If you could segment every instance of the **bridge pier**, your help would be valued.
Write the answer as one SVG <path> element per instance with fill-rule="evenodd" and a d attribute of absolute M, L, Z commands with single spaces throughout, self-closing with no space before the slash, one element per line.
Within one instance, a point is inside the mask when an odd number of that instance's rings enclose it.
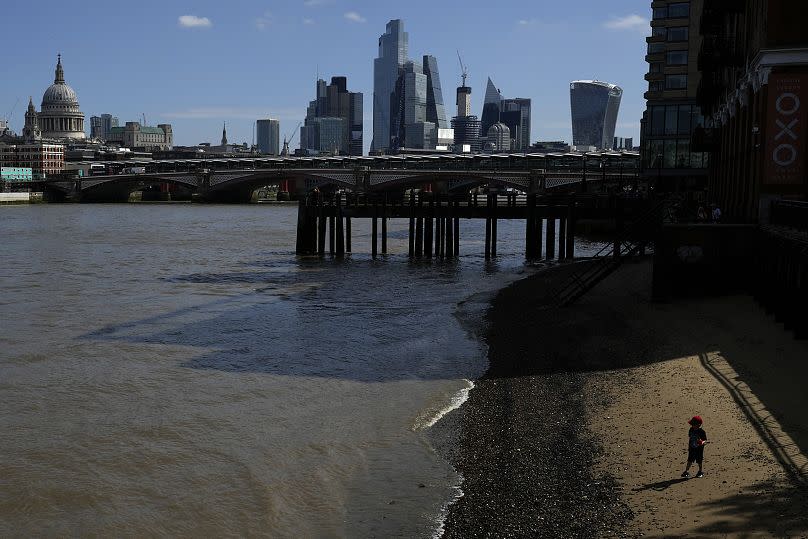
<path fill-rule="evenodd" d="M 559 220 L 558 247 L 558 260 L 563 262 L 566 258 L 566 248 L 567 222 L 565 217 L 560 217 Z"/>
<path fill-rule="evenodd" d="M 421 216 L 416 218 L 415 233 L 415 257 L 420 259 L 423 255 L 424 243 L 423 239 L 424 233 L 424 220 Z"/>
<path fill-rule="evenodd" d="M 527 215 L 525 227 L 525 255 L 526 259 L 531 260 L 535 258 L 535 243 L 536 221 L 536 207 L 535 209 L 536 198 L 535 194 L 527 194 Z"/>
<path fill-rule="evenodd" d="M 335 228 L 336 222 L 336 216 L 332 215 L 328 218 L 329 222 L 329 252 L 330 256 L 334 256 L 336 252 L 336 232 Z"/>
<path fill-rule="evenodd" d="M 346 216 L 345 219 L 345 249 L 346 253 L 351 253 L 351 218 Z"/>
<path fill-rule="evenodd" d="M 326 218 L 324 214 L 324 207 L 319 203 L 318 210 L 318 232 L 317 230 L 318 237 L 317 246 L 318 244 L 317 252 L 318 256 L 323 257 L 325 254 L 326 232 Z"/>
<path fill-rule="evenodd" d="M 498 197 L 495 193 L 493 196 L 493 203 L 491 209 L 492 216 L 491 231 L 491 256 L 496 258 L 497 254 L 497 215 Z"/>

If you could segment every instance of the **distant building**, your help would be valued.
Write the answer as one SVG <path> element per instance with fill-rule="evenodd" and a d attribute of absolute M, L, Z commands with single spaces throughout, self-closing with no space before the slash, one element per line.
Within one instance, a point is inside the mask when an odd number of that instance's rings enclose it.
<path fill-rule="evenodd" d="M 61 144 L 42 142 L 10 144 L 0 143 L 0 167 L 23 168 L 30 168 L 35 179 L 41 179 L 53 175 L 62 173 L 65 167 L 64 161 L 65 147 Z"/>
<path fill-rule="evenodd" d="M 450 128 L 445 128 L 443 129 L 437 129 L 437 135 L 436 150 L 441 151 L 449 151 L 454 143 L 454 130 Z"/>
<path fill-rule="evenodd" d="M 38 114 L 38 123 L 44 139 L 59 140 L 82 140 L 86 138 L 84 123 L 84 115 L 80 110 L 76 93 L 65 81 L 63 68 L 61 62 L 61 55 L 58 56 L 54 82 L 45 92 L 42 99 L 41 110 Z"/>
<path fill-rule="evenodd" d="M 454 132 L 454 150 L 458 153 L 479 153 L 482 148 L 480 137 L 480 121 L 476 115 L 469 116 L 459 116 L 452 118 L 451 124 Z"/>
<path fill-rule="evenodd" d="M 566 153 L 570 151 L 570 145 L 563 141 L 537 141 L 531 146 L 531 150 L 542 153 Z"/>
<path fill-rule="evenodd" d="M 107 137 L 107 143 L 116 143 L 121 146 L 135 150 L 158 151 L 163 151 L 170 150 L 173 146 L 173 133 L 171 124 L 160 124 L 156 127 L 143 126 L 138 122 L 126 122 L 125 127 L 112 127 Z"/>
<path fill-rule="evenodd" d="M 580 80 L 571 82 L 570 88 L 573 146 L 577 147 L 593 147 L 597 149 L 608 149 L 612 147 L 622 93 L 622 89 L 614 84 L 595 80 Z"/>
<path fill-rule="evenodd" d="M 458 153 L 479 153 L 483 147 L 480 138 L 481 123 L 478 117 L 474 115 L 470 115 L 471 107 L 471 88 L 465 85 L 465 73 L 463 76 L 463 84 L 457 88 L 456 94 L 457 116 L 453 117 L 451 121 L 452 128 L 454 132 L 454 151 Z"/>
<path fill-rule="evenodd" d="M 634 148 L 633 143 L 633 138 L 614 137 L 614 141 L 611 149 L 618 150 L 631 150 Z"/>
<path fill-rule="evenodd" d="M 91 129 L 90 134 L 90 138 L 106 141 L 113 127 L 119 127 L 119 119 L 111 115 L 106 113 L 99 116 L 92 116 L 90 119 L 90 125 Z"/>
<path fill-rule="evenodd" d="M 300 131 L 300 146 L 302 153 L 333 152 L 344 155 L 363 155 L 363 93 L 348 91 L 346 76 L 332 77 L 330 85 L 320 78 L 317 82 L 315 99 L 309 103 L 306 117 Z M 342 131 L 338 133 L 333 132 L 338 123 Z"/>
<path fill-rule="evenodd" d="M 388 150 L 391 146 L 391 137 L 393 133 L 392 119 L 394 110 L 392 106 L 394 92 L 402 69 L 408 57 L 408 33 L 404 31 L 404 24 L 399 18 L 388 22 L 386 26 L 386 31 L 378 40 L 378 56 L 374 61 L 373 116 L 373 137 L 370 149 L 375 152 Z"/>
<path fill-rule="evenodd" d="M 500 121 L 509 127 L 511 139 L 511 149 L 519 151 L 526 151 L 530 145 L 531 119 L 531 100 L 527 98 L 515 98 L 505 99 L 489 77 L 487 83 L 481 120 L 481 133 L 487 133 L 491 126 Z"/>
<path fill-rule="evenodd" d="M 489 127 L 486 137 L 486 148 L 496 152 L 509 151 L 511 150 L 511 139 L 510 130 L 508 126 L 501 122 L 498 122 Z"/>
<path fill-rule="evenodd" d="M 256 140 L 259 153 L 270 155 L 279 155 L 280 151 L 280 142 L 279 121 L 276 119 L 261 119 L 256 121 Z"/>
<path fill-rule="evenodd" d="M 29 182 L 34 180 L 32 169 L 27 167 L 0 167 L 0 181 L 5 182 Z"/>

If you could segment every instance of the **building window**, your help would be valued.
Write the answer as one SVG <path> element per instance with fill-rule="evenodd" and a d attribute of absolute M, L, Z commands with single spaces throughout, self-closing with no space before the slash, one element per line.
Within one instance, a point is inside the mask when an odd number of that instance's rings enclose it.
<path fill-rule="evenodd" d="M 653 8 L 653 19 L 655 20 L 667 18 L 667 14 L 668 12 L 667 7 L 655 7 L 657 8 Z"/>
<path fill-rule="evenodd" d="M 687 89 L 687 75 L 683 74 L 677 74 L 675 75 L 666 75 L 665 80 L 665 90 L 672 90 Z"/>
<path fill-rule="evenodd" d="M 649 130 L 651 135 L 660 135 L 664 133 L 665 115 L 665 106 L 652 106 L 650 113 L 650 121 Z"/>
<path fill-rule="evenodd" d="M 667 27 L 667 41 L 672 42 L 678 42 L 687 41 L 689 33 L 688 32 L 689 29 L 686 25 L 681 27 Z"/>
<path fill-rule="evenodd" d="M 649 66 L 649 72 L 652 73 L 661 73 L 663 70 L 663 63 L 659 62 L 651 62 Z"/>
<path fill-rule="evenodd" d="M 652 30 L 652 37 L 656 37 L 667 36 L 667 28 L 665 27 L 653 27 Z"/>
<path fill-rule="evenodd" d="M 649 91 L 652 92 L 658 92 L 662 91 L 663 87 L 662 86 L 662 81 L 649 81 Z"/>
<path fill-rule="evenodd" d="M 668 51 L 666 57 L 666 65 L 687 65 L 688 61 L 688 51 L 684 50 L 680 51 Z"/>
<path fill-rule="evenodd" d="M 689 3 L 685 2 L 681 2 L 667 5 L 668 10 L 667 14 L 668 18 L 683 18 L 689 16 Z"/>
<path fill-rule="evenodd" d="M 695 114 L 691 105 L 679 105 L 678 110 L 678 134 L 682 135 L 686 135 L 692 132 L 693 117 Z"/>
<path fill-rule="evenodd" d="M 664 135 L 677 135 L 677 106 L 666 106 L 665 109 L 665 124 Z"/>
<path fill-rule="evenodd" d="M 664 43 L 649 43 L 648 46 L 648 54 L 658 54 L 664 52 L 666 47 Z"/>

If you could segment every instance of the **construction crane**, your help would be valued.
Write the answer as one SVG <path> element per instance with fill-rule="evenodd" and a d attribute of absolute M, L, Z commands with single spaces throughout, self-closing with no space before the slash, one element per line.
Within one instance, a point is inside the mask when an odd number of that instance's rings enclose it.
<path fill-rule="evenodd" d="M 465 87 L 466 85 L 466 80 L 468 76 L 468 69 L 466 65 L 464 65 L 458 49 L 457 53 L 461 68 L 462 86 Z"/>
<path fill-rule="evenodd" d="M 13 115 L 18 104 L 20 100 L 18 96 L 17 98 L 14 105 L 10 110 L 5 118 L 10 130 L 10 127 Z"/>
<path fill-rule="evenodd" d="M 288 134 L 284 136 L 283 148 L 281 152 L 281 156 L 289 156 L 289 145 L 292 141 L 294 137 L 297 133 L 299 129 L 303 122 L 299 122 L 294 130 Z"/>

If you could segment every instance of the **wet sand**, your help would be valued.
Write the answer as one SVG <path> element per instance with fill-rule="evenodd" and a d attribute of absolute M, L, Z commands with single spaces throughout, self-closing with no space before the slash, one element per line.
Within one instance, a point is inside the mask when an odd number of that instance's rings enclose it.
<path fill-rule="evenodd" d="M 517 282 L 497 295 L 488 316 L 489 370 L 471 392 L 467 404 L 437 425 L 445 433 L 454 432 L 455 440 L 437 446 L 464 476 L 464 496 L 449 509 L 444 537 L 649 537 L 804 536 L 808 530 L 806 483 L 808 444 L 808 396 L 803 388 L 808 372 L 808 343 L 797 341 L 747 296 L 684 300 L 664 304 L 650 303 L 650 262 L 627 264 L 573 306 L 559 310 L 546 308 L 545 296 L 572 268 L 558 267 Z M 687 418 L 701 414 L 711 443 L 705 450 L 705 478 L 681 480 L 686 452 Z"/>

